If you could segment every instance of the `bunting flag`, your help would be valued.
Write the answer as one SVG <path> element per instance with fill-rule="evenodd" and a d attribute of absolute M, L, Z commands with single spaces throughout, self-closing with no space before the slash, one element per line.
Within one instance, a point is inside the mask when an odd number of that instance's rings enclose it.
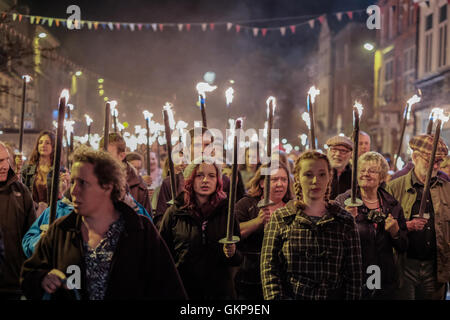
<path fill-rule="evenodd" d="M 190 24 L 184 23 L 145 23 L 125 22 L 103 21 L 74 20 L 72 19 L 61 19 L 53 17 L 47 17 L 27 15 L 18 13 L 0 12 L 2 18 L 10 16 L 13 21 L 17 21 L 17 17 L 21 23 L 23 18 L 29 19 L 29 24 L 37 24 L 53 26 L 53 21 L 56 27 L 60 27 L 60 23 L 71 28 L 74 27 L 78 29 L 83 28 L 86 24 L 89 30 L 92 30 L 92 24 L 97 31 L 99 23 L 104 30 L 108 28 L 112 31 L 124 29 L 128 29 L 133 32 L 137 29 L 142 32 L 143 26 L 148 30 L 153 29 L 154 32 L 160 31 L 164 31 L 164 27 L 173 28 L 181 33 L 186 26 L 186 31 L 190 31 L 191 26 L 198 27 L 204 32 L 208 30 L 208 26 L 211 31 L 215 31 L 217 26 L 223 25 L 229 32 L 234 26 L 236 33 L 240 33 L 242 28 L 246 34 L 257 36 L 260 30 L 264 38 L 269 30 L 279 30 L 281 35 L 285 37 L 287 28 L 291 29 L 291 34 L 295 34 L 297 27 L 307 25 L 314 30 L 316 18 L 322 25 L 325 21 L 325 14 L 314 18 L 310 18 L 301 23 L 294 25 L 287 25 L 276 27 L 251 27 L 252 21 L 242 21 L 238 24 L 231 22 L 206 22 Z M 365 10 L 356 10 L 354 11 L 339 12 L 333 13 L 340 22 L 345 13 L 352 21 L 355 13 L 365 14 Z M 273 19 L 262 20 L 258 22 L 273 22 Z M 401 7 L 406 10 L 408 5 L 404 2 Z M 415 7 L 419 6 L 419 3 L 414 3 Z M 425 2 L 421 2 L 420 5 L 426 5 Z M 450 0 L 446 1 L 450 4 Z"/>

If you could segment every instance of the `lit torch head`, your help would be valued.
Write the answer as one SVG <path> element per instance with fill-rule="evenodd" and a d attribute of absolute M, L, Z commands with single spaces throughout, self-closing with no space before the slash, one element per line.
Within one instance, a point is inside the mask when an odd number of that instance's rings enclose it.
<path fill-rule="evenodd" d="M 67 89 L 63 89 L 60 96 L 60 100 L 61 102 L 62 98 L 65 98 L 65 103 L 67 104 L 69 100 L 69 90 Z"/>
<path fill-rule="evenodd" d="M 441 108 L 435 108 L 432 110 L 433 116 L 433 121 L 441 120 L 441 129 L 444 124 L 445 123 L 449 120 L 449 116 L 445 114 L 443 109 Z"/>
<path fill-rule="evenodd" d="M 151 113 L 147 110 L 144 110 L 143 113 L 145 120 L 149 121 L 153 117 L 153 113 Z"/>
<path fill-rule="evenodd" d="M 32 77 L 28 75 L 24 75 L 23 74 L 22 79 L 24 79 L 26 83 L 29 83 L 32 79 Z"/>
<path fill-rule="evenodd" d="M 315 86 L 313 86 L 309 89 L 308 93 L 311 99 L 311 103 L 314 103 L 315 101 L 315 97 L 320 94 L 320 90 L 315 88 Z"/>
<path fill-rule="evenodd" d="M 166 103 L 163 107 L 167 112 L 169 120 L 169 126 L 172 131 L 175 127 L 175 122 L 173 113 L 172 108 L 172 104 L 168 102 L 166 102 Z"/>
<path fill-rule="evenodd" d="M 309 130 L 310 128 L 311 130 L 311 123 L 310 116 L 308 112 L 304 112 L 303 114 L 302 112 L 302 118 L 305 122 Z"/>
<path fill-rule="evenodd" d="M 201 82 L 197 84 L 196 87 L 197 90 L 199 95 L 201 95 L 204 99 L 205 97 L 205 92 L 210 92 L 214 91 L 217 87 L 218 86 L 211 86 L 209 83 Z"/>
<path fill-rule="evenodd" d="M 273 110 L 273 114 L 275 113 L 276 105 L 276 101 L 275 97 L 271 96 L 266 100 L 267 108 L 267 116 L 269 116 L 269 109 L 270 109 L 269 107 L 271 102 L 272 102 Z"/>
<path fill-rule="evenodd" d="M 91 117 L 90 119 L 90 116 L 86 114 L 85 113 L 86 122 L 87 126 L 90 126 L 93 121 Z"/>
<path fill-rule="evenodd" d="M 231 104 L 234 97 L 233 95 L 234 93 L 234 89 L 231 87 L 227 89 L 225 93 L 226 99 L 226 103 L 228 107 Z"/>
<path fill-rule="evenodd" d="M 118 101 L 113 100 L 108 102 L 110 103 L 111 116 L 112 114 L 115 118 L 117 116 L 115 110 L 116 110 L 117 102 Z"/>
<path fill-rule="evenodd" d="M 74 109 L 74 105 L 72 104 L 67 104 L 67 106 L 72 112 Z"/>
<path fill-rule="evenodd" d="M 407 114 L 406 117 L 408 121 L 410 118 L 410 116 L 412 105 L 417 103 L 421 101 L 421 97 L 417 95 L 413 95 L 407 102 L 408 106 Z"/>

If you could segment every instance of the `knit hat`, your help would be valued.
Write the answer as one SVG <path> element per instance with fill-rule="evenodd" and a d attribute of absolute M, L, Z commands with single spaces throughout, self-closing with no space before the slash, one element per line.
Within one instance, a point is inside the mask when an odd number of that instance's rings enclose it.
<path fill-rule="evenodd" d="M 336 136 L 329 138 L 326 142 L 326 144 L 330 147 L 339 145 L 348 148 L 349 150 L 353 150 L 353 141 L 347 137 L 343 136 Z"/>
<path fill-rule="evenodd" d="M 430 134 L 424 134 L 413 137 L 409 142 L 409 145 L 412 150 L 422 153 L 431 158 L 431 153 L 433 148 L 434 134 L 428 135 Z M 448 148 L 442 138 L 443 137 L 439 137 L 436 153 L 436 159 L 443 158 L 448 155 Z"/>

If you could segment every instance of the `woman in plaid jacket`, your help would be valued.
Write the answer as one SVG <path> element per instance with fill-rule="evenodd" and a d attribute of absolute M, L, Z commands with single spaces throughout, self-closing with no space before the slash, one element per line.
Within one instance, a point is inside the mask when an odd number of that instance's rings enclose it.
<path fill-rule="evenodd" d="M 301 299 L 318 300 L 341 299 L 360 299 L 362 291 L 362 261 L 359 236 L 355 224 L 351 215 L 336 204 L 328 201 L 331 179 L 331 169 L 327 156 L 314 150 L 305 152 L 297 159 L 295 166 L 295 188 L 297 199 L 289 202 L 286 206 L 275 211 L 265 229 L 261 255 L 261 276 L 264 296 L 265 300 L 280 299 Z"/>

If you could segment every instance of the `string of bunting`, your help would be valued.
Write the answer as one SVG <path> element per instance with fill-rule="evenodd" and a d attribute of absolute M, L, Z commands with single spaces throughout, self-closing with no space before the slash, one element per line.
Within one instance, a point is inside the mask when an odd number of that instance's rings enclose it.
<path fill-rule="evenodd" d="M 2 12 L 1 16 L 4 20 L 7 16 L 11 16 L 13 21 L 23 22 L 28 20 L 30 24 L 43 25 L 50 27 L 67 27 L 72 28 L 71 23 L 77 29 L 86 27 L 90 30 L 106 30 L 115 31 L 126 30 L 135 31 L 150 30 L 162 32 L 168 28 L 175 28 L 180 32 L 184 30 L 189 32 L 192 27 L 200 27 L 202 31 L 215 31 L 217 26 L 226 26 L 227 31 L 234 29 L 237 34 L 242 30 L 247 30 L 252 32 L 255 37 L 259 35 L 265 36 L 270 31 L 279 31 L 283 37 L 289 29 L 291 34 L 295 34 L 297 27 L 308 24 L 312 30 L 317 20 L 321 25 L 325 20 L 325 14 L 308 19 L 300 23 L 274 27 L 256 27 L 245 25 L 255 21 L 225 22 L 186 23 L 143 23 L 100 21 L 76 20 L 65 19 L 50 17 L 46 17 L 7 12 Z M 337 20 L 341 21 L 345 14 L 351 21 L 356 13 L 366 12 L 363 10 L 355 10 L 353 11 L 337 12 L 331 14 L 336 16 Z M 278 19 L 262 19 L 257 22 L 262 23 L 272 22 Z M 288 18 L 292 20 L 302 18 L 302 16 Z M 280 18 L 277 20 L 284 20 L 287 18 Z"/>

